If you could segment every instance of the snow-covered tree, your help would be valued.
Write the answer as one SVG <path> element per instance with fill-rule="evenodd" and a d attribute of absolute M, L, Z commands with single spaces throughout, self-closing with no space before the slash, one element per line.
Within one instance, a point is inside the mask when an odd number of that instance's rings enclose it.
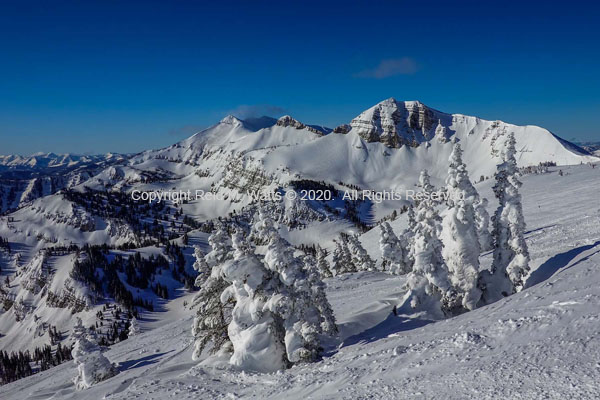
<path fill-rule="evenodd" d="M 326 296 L 325 289 L 326 286 L 322 280 L 322 276 L 318 262 L 313 256 L 305 256 L 303 260 L 308 277 L 308 282 L 311 289 L 313 301 L 321 316 L 321 328 L 324 334 L 331 336 L 337 335 L 338 330 L 333 311 L 329 302 Z M 317 247 L 318 250 L 321 247 Z"/>
<path fill-rule="evenodd" d="M 141 331 L 138 320 L 134 315 L 130 321 L 130 323 L 128 331 L 128 337 L 136 336 L 140 334 L 142 332 Z"/>
<path fill-rule="evenodd" d="M 414 241 L 411 251 L 414 262 L 413 268 L 407 279 L 408 297 L 412 308 L 420 308 L 448 312 L 455 301 L 456 295 L 450 280 L 447 267 L 442 256 L 442 243 L 438 236 L 440 219 L 433 200 L 424 198 L 419 204 L 416 211 L 416 221 Z M 428 181 L 428 176 L 425 170 L 420 176 L 425 177 L 421 182 Z"/>
<path fill-rule="evenodd" d="M 212 268 L 208 264 L 206 261 L 206 256 L 199 246 L 195 246 L 194 251 L 195 261 L 193 265 L 194 270 L 198 273 L 195 283 L 195 287 L 200 287 L 206 280 L 210 276 Z"/>
<path fill-rule="evenodd" d="M 211 267 L 221 264 L 232 257 L 232 252 L 229 235 L 224 224 L 219 222 L 216 226 L 214 232 L 208 237 L 208 242 L 211 247 L 211 251 L 205 256 L 206 263 Z"/>
<path fill-rule="evenodd" d="M 352 272 L 356 272 L 354 264 L 352 260 L 352 255 L 349 249 L 347 239 L 345 235 L 341 235 L 338 239 L 334 240 L 335 246 L 332 257 L 332 267 L 331 269 L 334 276 L 337 276 L 344 273 Z"/>
<path fill-rule="evenodd" d="M 460 144 L 456 143 L 450 158 L 450 165 L 446 181 L 447 203 L 449 208 L 443 219 L 443 226 L 441 238 L 444 244 L 443 255 L 450 274 L 450 279 L 457 293 L 456 304 L 451 306 L 457 311 L 461 307 L 467 310 L 475 309 L 481 297 L 481 292 L 478 287 L 479 261 L 480 248 L 473 204 L 479 197 L 469 178 L 466 166 L 462 160 L 462 150 Z"/>
<path fill-rule="evenodd" d="M 268 243 L 273 232 L 277 229 L 274 220 L 266 206 L 267 205 L 259 205 L 257 214 L 251 230 L 250 237 L 251 240 L 258 245 L 265 245 Z"/>
<path fill-rule="evenodd" d="M 513 293 L 522 288 L 525 276 L 529 273 L 529 254 L 527 245 L 524 238 L 525 224 L 522 210 L 521 197 L 518 190 L 522 184 L 518 178 L 519 172 L 517 166 L 514 134 L 510 133 L 502 153 L 502 162 L 498 165 L 495 177 L 496 182 L 493 189 L 499 205 L 492 219 L 493 227 L 494 251 L 491 271 L 484 271 L 481 276 L 480 285 L 484 292 L 484 301 L 488 303 Z"/>
<path fill-rule="evenodd" d="M 221 297 L 222 302 L 235 302 L 231 321 L 228 327 L 228 334 L 232 343 L 233 351 L 230 360 L 231 364 L 244 370 L 263 372 L 273 372 L 287 367 L 291 361 L 286 353 L 286 337 L 285 324 L 267 305 L 279 291 L 282 285 L 278 282 L 276 274 L 266 269 L 264 264 L 254 253 L 254 249 L 246 239 L 240 229 L 234 233 L 232 240 L 235 251 L 233 261 L 224 264 L 222 271 L 225 279 L 232 283 L 223 293 Z"/>
<path fill-rule="evenodd" d="M 402 233 L 399 238 L 402 246 L 405 250 L 404 254 L 404 258 L 407 271 L 411 271 L 414 264 L 413 254 L 411 250 L 414 246 L 414 239 L 417 222 L 416 224 L 415 206 L 409 205 L 407 212 L 407 227 Z"/>
<path fill-rule="evenodd" d="M 431 193 L 435 191 L 435 187 L 431 184 L 430 179 L 430 175 L 429 175 L 427 170 L 422 170 L 420 174 L 418 182 L 416 186 L 421 189 L 422 192 Z"/>
<path fill-rule="evenodd" d="M 416 220 L 415 208 L 411 204 L 408 208 L 407 213 L 407 229 L 413 232 L 414 232 L 416 225 L 417 225 Z"/>
<path fill-rule="evenodd" d="M 77 366 L 78 374 L 73 380 L 77 390 L 83 390 L 118 374 L 118 370 L 114 366 L 102 353 L 101 347 L 97 343 L 96 336 L 94 331 L 87 331 L 83 326 L 80 318 L 77 318 L 77 323 L 74 329 L 73 335 L 76 341 L 71 353 L 73 357 L 74 362 Z"/>
<path fill-rule="evenodd" d="M 489 229 L 490 218 L 489 214 L 487 210 L 488 200 L 485 198 L 479 198 L 476 202 L 474 206 L 475 210 L 475 219 L 477 227 L 479 242 L 481 251 L 488 251 L 493 249 L 493 239 Z"/>
<path fill-rule="evenodd" d="M 321 349 L 319 336 L 322 331 L 321 325 L 323 318 L 313 299 L 313 293 L 309 277 L 301 259 L 294 256 L 294 249 L 282 238 L 274 232 L 268 245 L 264 260 L 269 269 L 277 274 L 284 286 L 278 296 L 273 296 L 268 303 L 268 308 L 273 312 L 281 317 L 285 331 L 285 342 L 287 355 L 290 362 L 309 362 L 317 359 Z M 313 274 L 313 279 L 320 281 L 319 277 Z"/>
<path fill-rule="evenodd" d="M 375 263 L 371 257 L 368 254 L 360 242 L 357 235 L 349 235 L 347 238 L 348 247 L 350 251 L 352 258 L 352 262 L 354 266 L 353 271 L 373 271 L 375 268 Z"/>
<path fill-rule="evenodd" d="M 429 195 L 426 197 L 434 197 L 429 194 L 437 193 L 436 189 L 431 183 L 431 179 L 429 174 L 427 170 L 423 170 L 420 174 L 418 182 L 416 186 L 421 192 Z M 442 196 L 437 197 L 427 199 L 434 205 L 440 205 L 442 202 Z M 418 207 L 420 200 L 415 198 L 415 207 Z"/>
<path fill-rule="evenodd" d="M 406 248 L 403 248 L 402 244 L 399 238 L 397 237 L 389 223 L 383 222 L 380 226 L 380 238 L 379 242 L 383 260 L 382 265 L 382 270 L 386 271 L 386 270 L 393 274 L 400 275 L 410 272 L 409 267 L 406 262 Z"/>
<path fill-rule="evenodd" d="M 438 120 L 438 124 L 435 130 L 435 136 L 437 140 L 441 143 L 446 143 L 449 141 L 447 133 L 447 128 L 445 127 L 441 124 L 441 120 Z"/>
<path fill-rule="evenodd" d="M 321 246 L 317 245 L 316 250 L 316 266 L 322 278 L 328 278 L 333 276 L 329 263 L 326 258 L 327 256 L 327 252 Z"/>
<path fill-rule="evenodd" d="M 87 333 L 87 328 L 84 327 L 81 318 L 77 317 L 76 318 L 76 322 L 73 328 L 73 331 L 72 336 L 74 340 L 76 340 L 80 338 L 85 336 Z"/>
<path fill-rule="evenodd" d="M 194 266 L 203 269 L 210 266 L 210 274 L 199 274 L 194 285 L 200 288 L 192 303 L 192 308 L 198 307 L 192 326 L 192 333 L 195 339 L 195 345 L 193 355 L 194 361 L 199 358 L 208 343 L 212 343 L 212 353 L 228 347 L 230 343 L 227 330 L 231 315 L 231 311 L 234 304 L 232 298 L 222 303 L 221 298 L 224 291 L 229 287 L 230 283 L 224 279 L 222 269 L 224 264 L 231 261 L 233 252 L 229 244 L 229 237 L 226 232 L 223 225 L 218 225 L 216 230 L 209 236 L 208 241 L 212 249 L 204 258 L 204 262 L 198 258 Z"/>

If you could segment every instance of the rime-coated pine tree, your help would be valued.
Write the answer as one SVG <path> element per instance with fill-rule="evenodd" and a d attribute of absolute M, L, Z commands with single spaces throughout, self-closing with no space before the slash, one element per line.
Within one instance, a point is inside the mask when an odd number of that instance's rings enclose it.
<path fill-rule="evenodd" d="M 140 334 L 142 332 L 141 331 L 138 320 L 134 315 L 130 321 L 130 323 L 128 331 L 128 337 L 136 336 Z"/>
<path fill-rule="evenodd" d="M 275 231 L 271 237 L 264 260 L 269 269 L 277 274 L 284 287 L 278 296 L 272 296 L 267 306 L 271 311 L 281 317 L 285 331 L 285 342 L 287 356 L 290 362 L 308 362 L 317 360 L 321 349 L 319 336 L 322 332 L 321 323 L 323 319 L 319 309 L 314 302 L 312 289 L 308 274 L 301 259 L 294 256 L 294 249 Z M 313 274 L 313 279 L 320 280 L 317 276 Z"/>
<path fill-rule="evenodd" d="M 260 245 L 266 245 L 269 241 L 273 231 L 276 230 L 275 222 L 270 214 L 269 210 L 267 209 L 266 205 L 263 204 L 258 206 L 258 212 L 255 216 L 255 221 L 254 221 L 251 229 L 250 238 L 255 244 Z"/>
<path fill-rule="evenodd" d="M 427 193 L 431 193 L 435 191 L 435 187 L 431 184 L 430 179 L 430 177 L 427 170 L 422 170 L 420 174 L 418 182 L 416 186 L 422 190 L 422 191 Z"/>
<path fill-rule="evenodd" d="M 236 230 L 232 238 L 233 246 L 235 250 L 233 261 L 225 263 L 222 268 L 223 277 L 232 284 L 222 293 L 221 301 L 235 303 L 232 313 L 232 318 L 227 330 L 232 343 L 233 353 L 230 359 L 231 364 L 244 370 L 260 372 L 273 372 L 287 367 L 290 361 L 286 351 L 286 337 L 285 322 L 268 307 L 268 302 L 272 300 L 274 296 L 282 297 L 282 285 L 276 274 L 266 269 L 264 264 L 254 253 L 254 248 L 244 236 L 242 230 Z"/>
<path fill-rule="evenodd" d="M 407 215 L 407 229 L 413 232 L 414 232 L 416 225 L 416 218 L 415 209 L 413 205 L 408 206 Z"/>
<path fill-rule="evenodd" d="M 326 296 L 325 289 L 326 286 L 322 280 L 322 275 L 319 269 L 317 260 L 311 256 L 305 256 L 303 260 L 304 262 L 304 268 L 308 276 L 308 280 L 311 291 L 314 304 L 317 308 L 321 316 L 321 329 L 323 333 L 330 336 L 335 336 L 338 332 L 338 330 L 333 311 L 329 302 Z"/>
<path fill-rule="evenodd" d="M 219 222 L 216 226 L 214 232 L 208 237 L 208 242 L 211 247 L 211 251 L 205 256 L 206 263 L 211 267 L 221 264 L 232 257 L 232 249 L 230 243 L 230 238 L 228 233 L 224 224 Z"/>
<path fill-rule="evenodd" d="M 444 245 L 442 253 L 446 262 L 452 284 L 457 291 L 456 304 L 451 306 L 457 313 L 460 309 L 473 310 L 481 298 L 481 292 L 478 287 L 479 261 L 480 248 L 473 204 L 479 197 L 469 178 L 466 166 L 462 160 L 462 150 L 460 144 L 455 143 L 450 159 L 450 164 L 446 181 L 446 189 L 448 210 L 443 219 L 441 239 Z"/>
<path fill-rule="evenodd" d="M 518 190 L 522 184 L 518 178 L 519 172 L 517 166 L 514 134 L 512 132 L 506 141 L 502 154 L 502 161 L 497 167 L 497 171 L 495 175 L 496 182 L 493 189 L 499 203 L 498 207 L 492 219 L 493 227 L 492 234 L 494 241 L 494 250 L 491 271 L 483 271 L 480 280 L 480 286 L 483 291 L 483 298 L 486 303 L 490 303 L 515 292 L 523 287 L 525 277 L 529 271 L 529 254 L 527 245 L 524 238 L 525 224 L 522 210 L 521 197 Z"/>
<path fill-rule="evenodd" d="M 485 198 L 479 198 L 474 206 L 475 210 L 475 219 L 477 227 L 480 249 L 482 252 L 492 250 L 493 248 L 493 239 L 489 229 L 490 219 L 488 211 L 487 212 L 488 200 Z"/>
<path fill-rule="evenodd" d="M 350 251 L 354 271 L 373 271 L 375 268 L 375 263 L 373 260 L 368 254 L 360 242 L 357 235 L 349 235 L 347 238 L 348 248 Z"/>
<path fill-rule="evenodd" d="M 436 192 L 436 188 L 431 184 L 430 177 L 427 170 L 423 170 L 420 174 L 418 182 L 415 186 L 421 190 L 419 191 L 424 193 L 429 194 Z M 441 198 L 429 199 L 433 205 L 440 205 L 442 202 Z M 418 207 L 420 200 L 415 198 L 415 207 Z"/>
<path fill-rule="evenodd" d="M 343 252 L 342 245 L 339 240 L 333 239 L 335 247 L 332 253 L 332 261 L 331 270 L 333 276 L 338 276 L 341 272 L 343 261 Z"/>
<path fill-rule="evenodd" d="M 438 236 L 440 219 L 435 207 L 435 203 L 430 199 L 425 199 L 419 202 L 416 213 L 415 237 L 411 251 L 414 262 L 413 268 L 407 277 L 408 296 L 412 308 L 420 308 L 448 312 L 454 303 L 456 295 L 450 280 L 448 270 L 442 255 L 442 243 Z M 423 170 L 421 182 L 428 182 L 429 178 L 427 172 Z"/>
<path fill-rule="evenodd" d="M 322 278 L 328 278 L 333 276 L 329 263 L 326 258 L 327 256 L 327 252 L 321 246 L 317 245 L 316 250 L 316 266 Z"/>
<path fill-rule="evenodd" d="M 388 271 L 392 274 L 401 275 L 410 272 L 406 263 L 406 250 L 403 246 L 399 238 L 397 237 L 389 223 L 383 222 L 380 226 L 380 238 L 379 242 L 383 260 L 382 265 L 382 270 Z"/>
<path fill-rule="evenodd" d="M 438 120 L 438 124 L 435 130 L 435 136 L 437 140 L 441 143 L 447 143 L 449 140 L 447 134 L 447 129 L 441 124 L 441 120 Z"/>
<path fill-rule="evenodd" d="M 78 375 L 73 380 L 77 390 L 81 390 L 86 389 L 100 382 L 117 375 L 118 371 L 110 361 L 102 354 L 102 350 L 96 340 L 96 336 L 94 331 L 89 331 L 83 328 L 81 319 L 77 317 L 77 322 L 72 334 L 76 341 L 74 346 L 71 352 L 74 362 L 77 366 Z"/>
<path fill-rule="evenodd" d="M 406 269 L 409 273 L 411 271 L 414 264 L 414 260 L 413 255 L 411 251 L 414 245 L 414 236 L 416 225 L 416 221 L 415 208 L 413 205 L 409 205 L 407 212 L 407 227 L 402 233 L 399 238 L 401 242 L 402 246 L 405 250 L 404 255 L 405 259 Z"/>
<path fill-rule="evenodd" d="M 335 245 L 336 247 L 333 252 L 333 256 L 332 272 L 334 276 L 337 276 L 344 273 L 352 272 L 356 272 L 356 270 L 352 259 L 352 255 L 349 249 L 347 240 L 345 235 L 341 234 L 339 238 L 334 240 Z"/>
<path fill-rule="evenodd" d="M 210 266 L 210 274 L 207 278 L 204 274 L 199 274 L 194 285 L 200 288 L 193 301 L 192 308 L 196 308 L 196 314 L 192 326 L 192 333 L 195 339 L 193 357 L 194 361 L 199 358 L 208 343 L 212 343 L 211 352 L 215 352 L 227 348 L 230 343 L 227 331 L 228 324 L 231 319 L 231 311 L 234 305 L 232 298 L 222 303 L 221 296 L 230 283 L 225 280 L 221 269 L 225 263 L 230 262 L 233 255 L 232 249 L 229 245 L 229 238 L 224 229 L 223 225 L 218 225 L 216 230 L 209 236 L 208 240 L 212 250 L 205 256 L 204 261 L 197 259 L 196 264 Z"/>
<path fill-rule="evenodd" d="M 193 265 L 193 269 L 198 272 L 198 276 L 196 277 L 195 286 L 200 288 L 204 282 L 210 276 L 212 269 L 205 260 L 206 256 L 199 246 L 195 246 L 194 251 L 195 261 Z"/>

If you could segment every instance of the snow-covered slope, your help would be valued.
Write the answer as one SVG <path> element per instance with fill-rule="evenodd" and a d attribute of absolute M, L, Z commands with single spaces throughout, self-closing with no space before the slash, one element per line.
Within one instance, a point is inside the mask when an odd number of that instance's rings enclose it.
<path fill-rule="evenodd" d="M 206 247 L 206 235 L 217 218 L 244 224 L 256 213 L 257 192 L 287 194 L 315 188 L 333 191 L 333 199 L 320 201 L 284 197 L 275 204 L 283 236 L 296 246 L 319 244 L 331 250 L 333 240 L 341 232 L 361 233 L 402 207 L 408 201 L 343 200 L 341 191 L 355 189 L 392 190 L 399 192 L 413 188 L 420 171 L 427 168 L 438 188 L 446 176 L 452 143 L 459 140 L 464 151 L 463 158 L 479 191 L 492 202 L 491 179 L 508 133 L 516 134 L 519 166 L 557 163 L 566 175 L 559 178 L 557 173 L 527 176 L 524 197 L 537 236 L 544 235 L 542 245 L 532 244 L 536 266 L 555 254 L 551 234 L 569 238 L 571 242 L 588 240 L 580 227 L 594 231 L 593 196 L 586 191 L 598 189 L 596 170 L 586 165 L 578 168 L 566 167 L 599 160 L 539 127 L 521 126 L 436 111 L 418 102 L 400 102 L 389 99 L 363 112 L 350 123 L 334 130 L 301 122 L 287 115 L 277 120 L 266 117 L 244 121 L 230 115 L 217 124 L 171 146 L 161 149 L 145 151 L 130 158 L 109 158 L 92 167 L 72 165 L 75 160 L 64 156 L 37 168 L 28 161 L 5 158 L 6 168 L 24 168 L 38 179 L 61 178 L 55 171 L 65 171 L 67 183 L 59 185 L 31 183 L 15 195 L 4 189 L 3 208 L 20 207 L 0 218 L 0 237 L 6 238 L 13 252 L 0 248 L 0 348 L 12 351 L 30 349 L 48 343 L 52 326 L 56 327 L 63 343 L 69 344 L 73 320 L 70 310 L 84 317 L 86 325 L 102 322 L 103 305 L 114 307 L 126 290 L 141 308 L 151 309 L 144 301 L 153 301 L 152 323 L 142 316 L 142 325 L 147 331 L 179 316 L 169 311 L 189 300 L 193 243 Z M 391 299 L 398 299 L 402 279 L 371 275 L 361 278 L 339 278 L 330 282 L 330 295 L 335 298 L 345 338 L 360 334 L 386 318 Z M 554 210 L 556 203 L 541 196 L 545 189 L 564 194 L 567 187 L 584 191 L 588 203 L 569 210 L 569 220 L 551 227 L 542 211 Z M 173 191 L 202 191 L 211 196 L 183 202 L 166 201 L 150 203 L 132 200 L 132 192 Z M 76 264 L 92 257 L 85 245 L 105 246 L 93 250 L 105 255 L 93 261 L 102 265 L 78 280 L 71 276 Z M 135 257 L 138 252 L 145 261 L 144 279 L 138 279 L 118 257 Z M 359 239 L 374 259 L 380 258 L 377 230 L 370 230 Z M 359 304 L 345 299 L 365 281 L 374 287 Z M 368 304 L 369 295 L 377 312 L 356 309 Z M 405 222 L 403 215 L 391 224 L 399 230 Z M 100 283 L 110 269 L 111 287 Z M 188 326 L 173 324 L 187 338 Z M 172 252 L 174 243 L 181 247 L 181 254 Z M 483 266 L 489 265 L 489 258 L 484 257 Z"/>
<path fill-rule="evenodd" d="M 341 328 L 340 339 L 329 344 L 325 358 L 318 363 L 294 367 L 284 372 L 269 374 L 242 373 L 212 358 L 199 364 L 191 360 L 192 342 L 190 331 L 192 312 L 184 307 L 186 295 L 169 303 L 164 324 L 158 321 L 159 315 L 149 314 L 141 318 L 142 334 L 114 345 L 105 355 L 119 364 L 120 374 L 85 391 L 75 391 L 71 380 L 76 374 L 75 365 L 70 362 L 0 388 L 1 399 L 97 399 L 234 398 L 274 399 L 419 398 L 482 399 L 515 398 L 531 399 L 598 398 L 600 394 L 599 379 L 600 337 L 597 330 L 600 316 L 600 213 L 597 197 L 600 187 L 600 170 L 583 165 L 561 168 L 564 174 L 559 176 L 557 167 L 546 173 L 523 176 L 523 204 L 527 227 L 526 239 L 532 255 L 533 270 L 527 279 L 526 290 L 500 301 L 454 318 L 436 322 L 421 319 L 419 315 L 393 317 L 392 307 L 402 296 L 403 277 L 392 277 L 379 273 L 362 273 L 327 279 L 328 294 Z M 368 250 L 374 253 L 376 244 L 367 237 L 362 239 Z M 485 181 L 477 188 L 489 198 L 490 185 Z M 401 218 L 393 223 L 398 226 L 404 223 Z"/>
<path fill-rule="evenodd" d="M 129 190 L 139 182 L 169 179 L 169 185 L 178 189 L 211 189 L 241 200 L 237 205 L 231 202 L 220 210 L 211 211 L 195 208 L 198 214 L 216 217 L 221 212 L 231 212 L 246 203 L 240 186 L 251 186 L 255 189 L 264 188 L 272 184 L 284 187 L 294 180 L 306 179 L 327 182 L 340 189 L 339 183 L 377 190 L 391 189 L 400 191 L 413 186 L 421 169 L 428 169 L 435 183 L 443 182 L 453 141 L 460 141 L 464 151 L 464 159 L 474 180 L 492 176 L 499 159 L 499 151 L 509 133 L 514 133 L 517 141 L 517 162 L 522 167 L 551 162 L 560 165 L 572 165 L 599 160 L 584 150 L 537 126 L 518 126 L 499 121 L 489 121 L 459 114 L 448 114 L 432 109 L 417 101 L 400 102 L 393 99 L 388 99 L 363 112 L 349 124 L 332 130 L 307 125 L 286 116 L 277 121 L 268 119 L 245 121 L 229 116 L 216 125 L 167 148 L 145 152 L 131 159 L 129 166 L 106 171 L 90 181 L 85 185 L 111 185 Z M 372 215 L 378 220 L 399 205 L 373 205 Z M 240 178 L 250 174 L 255 178 L 250 183 Z M 149 173 L 160 176 L 148 178 Z"/>

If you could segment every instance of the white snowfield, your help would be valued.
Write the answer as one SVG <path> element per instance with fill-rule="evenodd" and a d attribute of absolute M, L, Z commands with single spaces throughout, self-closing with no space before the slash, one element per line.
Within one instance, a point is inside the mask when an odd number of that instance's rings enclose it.
<path fill-rule="evenodd" d="M 561 168 L 565 176 L 559 176 L 557 167 L 547 174 L 523 176 L 522 193 L 527 230 L 526 237 L 532 259 L 532 270 L 524 290 L 498 302 L 447 320 L 429 322 L 418 315 L 393 316 L 392 307 L 403 297 L 404 278 L 375 272 L 344 275 L 326 280 L 328 295 L 340 327 L 340 339 L 329 344 L 323 360 L 276 373 L 256 374 L 237 371 L 223 359 L 210 357 L 198 362 L 192 361 L 193 342 L 190 330 L 194 312 L 182 306 L 191 295 L 178 298 L 167 305 L 169 312 L 151 315 L 154 319 L 164 315 L 165 321 L 139 319 L 142 333 L 113 346 L 105 355 L 118 364 L 119 374 L 86 390 L 76 391 L 72 381 L 77 367 L 71 362 L 0 387 L 1 399 L 194 399 L 411 399 L 415 398 L 482 399 L 514 398 L 527 399 L 600 399 L 600 189 L 600 168 L 579 165 Z M 364 235 L 363 242 L 371 255 L 377 252 L 377 232 Z M 477 186 L 482 196 L 492 197 L 488 185 Z M 396 229 L 405 222 L 401 218 L 391 225 Z M 482 265 L 489 265 L 489 254 L 483 256 Z"/>

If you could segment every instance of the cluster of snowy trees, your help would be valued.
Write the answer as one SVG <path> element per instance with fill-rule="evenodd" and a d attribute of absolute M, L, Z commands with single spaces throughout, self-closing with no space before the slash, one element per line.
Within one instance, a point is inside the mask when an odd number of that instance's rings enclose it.
<path fill-rule="evenodd" d="M 0 249 L 4 249 L 5 250 L 9 253 L 11 252 L 11 248 L 8 239 L 6 239 L 0 236 Z"/>
<path fill-rule="evenodd" d="M 522 288 L 529 269 L 528 249 L 523 236 L 525 228 L 519 191 L 521 184 L 515 156 L 515 139 L 511 133 L 502 152 L 502 161 L 496 169 L 494 192 L 500 205 L 492 218 L 492 232 L 489 231 L 490 218 L 486 209 L 488 200 L 480 197 L 469 178 L 462 156 L 461 146 L 455 142 L 444 190 L 447 192 L 446 210 L 442 219 L 438 211 L 442 203 L 426 197 L 408 210 L 408 226 L 398 237 L 387 222 L 381 224 L 380 246 L 383 260 L 381 268 L 394 274 L 408 274 L 407 281 L 408 292 L 405 304 L 413 308 L 422 308 L 439 311 L 444 315 L 452 315 L 473 309 L 480 305 L 487 304 L 514 293 Z M 490 270 L 481 270 L 479 259 L 481 252 L 493 250 L 493 265 Z M 426 171 L 422 171 L 418 186 L 424 191 L 431 192 L 435 190 Z"/>
<path fill-rule="evenodd" d="M 357 235 L 349 235 L 342 233 L 338 239 L 334 241 L 336 247 L 334 249 L 332 258 L 331 275 L 336 276 L 345 273 L 364 271 L 371 271 L 375 269 L 375 263 L 362 246 Z"/>
<path fill-rule="evenodd" d="M 198 309 L 191 329 L 195 339 L 194 359 L 198 359 L 209 343 L 212 352 L 227 356 L 231 364 L 241 369 L 262 372 L 270 372 L 290 367 L 295 363 L 316 361 L 322 350 L 322 340 L 337 334 L 337 328 L 332 309 L 326 297 L 321 275 L 325 255 L 319 249 L 316 256 L 296 256 L 294 248 L 281 237 L 272 217 L 265 208 L 260 208 L 251 230 L 252 241 L 246 237 L 246 232 L 240 227 L 236 227 L 231 237 L 224 226 L 219 224 L 209 238 L 211 251 L 205 256 L 199 248 L 195 250 L 196 260 L 194 267 L 199 274 L 196 283 L 200 289 L 192 305 Z M 256 244 L 261 245 L 261 252 L 257 252 Z"/>
<path fill-rule="evenodd" d="M 325 250 L 319 246 L 302 256 L 295 255 L 295 249 L 280 234 L 271 209 L 260 206 L 250 228 L 245 230 L 241 225 L 218 224 L 208 239 L 212 251 L 206 254 L 196 247 L 194 269 L 199 273 L 194 285 L 200 289 L 192 306 L 197 309 L 191 332 L 195 338 L 194 359 L 198 359 L 206 348 L 228 359 L 229 363 L 242 369 L 260 372 L 270 372 L 289 367 L 295 363 L 315 361 L 319 358 L 323 340 L 337 332 L 334 315 L 326 296 L 322 279 L 345 273 L 376 270 L 377 265 L 362 246 L 357 236 L 344 234 L 336 239 L 330 266 Z M 522 289 L 528 269 L 529 256 L 523 236 L 524 224 L 519 191 L 520 184 L 515 156 L 515 141 L 512 134 L 507 141 L 495 178 L 494 191 L 500 205 L 493 216 L 491 233 L 486 199 L 480 197 L 468 175 L 459 143 L 454 144 L 445 186 L 445 203 L 435 197 L 426 196 L 407 210 L 408 227 L 398 235 L 386 221 L 381 224 L 380 246 L 383 260 L 379 268 L 393 274 L 407 274 L 407 295 L 403 306 L 437 311 L 442 316 L 455 315 L 497 300 Z M 482 252 L 492 250 L 495 255 L 491 270 L 481 270 L 479 259 Z M 422 171 L 417 186 L 427 192 L 435 192 L 427 171 Z M 446 207 L 442 217 L 438 212 Z"/>

